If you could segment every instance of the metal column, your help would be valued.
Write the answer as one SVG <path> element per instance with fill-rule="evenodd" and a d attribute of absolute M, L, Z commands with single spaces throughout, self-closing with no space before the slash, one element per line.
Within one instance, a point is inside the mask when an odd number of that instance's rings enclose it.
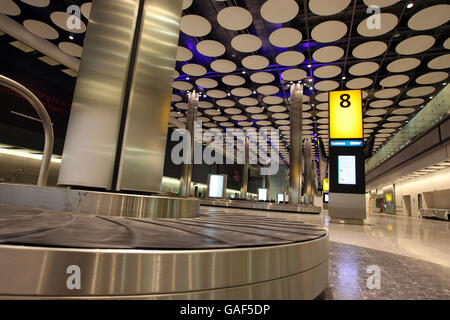
<path fill-rule="evenodd" d="M 109 190 L 125 190 L 149 192 L 160 192 L 163 170 L 172 90 L 173 70 L 175 65 L 182 7 L 182 1 L 149 0 L 129 0 L 123 1 L 95 0 L 92 6 L 89 25 L 87 29 L 84 48 L 71 111 L 58 184 L 63 185 L 101 188 Z"/>
<path fill-rule="evenodd" d="M 314 168 L 312 162 L 312 146 L 311 139 L 306 137 L 305 142 L 304 158 L 305 168 L 304 166 L 305 174 L 305 195 L 304 193 L 305 200 L 305 204 L 308 205 L 312 203 L 313 203 L 313 172 Z"/>
<path fill-rule="evenodd" d="M 245 162 L 243 168 L 243 180 L 241 190 L 241 198 L 243 199 L 247 199 L 248 183 L 249 160 L 249 144 L 248 137 L 245 137 L 245 153 L 244 158 L 245 156 Z"/>
<path fill-rule="evenodd" d="M 189 153 L 187 158 L 189 163 L 183 163 L 183 169 L 180 184 L 180 197 L 190 197 L 190 189 L 192 177 L 192 171 L 194 160 L 194 148 L 195 140 L 194 129 L 194 124 L 196 120 L 197 109 L 199 98 L 199 94 L 194 89 L 188 96 L 188 107 L 186 119 L 186 133 L 190 135 L 190 146 Z"/>
<path fill-rule="evenodd" d="M 290 107 L 290 120 L 291 124 L 290 137 L 290 151 L 289 186 L 289 203 L 294 204 L 301 204 L 302 182 L 302 133 L 303 91 L 303 86 L 299 83 L 291 85 L 290 91 L 292 103 Z"/>

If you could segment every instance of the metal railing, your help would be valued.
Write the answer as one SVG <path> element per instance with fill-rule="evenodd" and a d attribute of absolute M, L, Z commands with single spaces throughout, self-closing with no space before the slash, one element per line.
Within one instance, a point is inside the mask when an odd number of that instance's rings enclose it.
<path fill-rule="evenodd" d="M 20 95 L 28 101 L 33 107 L 36 111 L 43 125 L 45 136 L 45 144 L 43 152 L 42 160 L 40 168 L 37 186 L 46 186 L 48 178 L 54 143 L 54 135 L 52 123 L 48 113 L 43 105 L 40 101 L 32 92 L 22 85 L 15 81 L 0 74 L 0 85 L 4 86 L 12 90 Z"/>

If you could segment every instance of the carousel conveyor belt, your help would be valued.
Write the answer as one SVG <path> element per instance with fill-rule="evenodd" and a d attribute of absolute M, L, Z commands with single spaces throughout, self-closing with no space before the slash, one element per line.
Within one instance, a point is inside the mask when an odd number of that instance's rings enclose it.
<path fill-rule="evenodd" d="M 327 233 L 322 227 L 300 222 L 254 215 L 204 211 L 198 218 L 157 219 L 76 214 L 0 204 L 0 297 L 82 297 L 203 298 L 285 298 L 288 291 L 292 291 L 293 298 L 313 298 L 320 293 L 327 280 L 328 238 Z M 78 291 L 66 288 L 67 271 L 66 265 L 78 265 L 82 271 L 84 284 Z M 292 284 L 309 283 L 308 273 L 315 280 L 319 274 L 327 279 L 321 279 L 310 289 L 293 289 Z M 21 272 L 27 272 L 28 284 L 21 279 Z M 53 273 L 52 280 L 45 279 L 47 271 Z M 270 293 L 275 287 L 283 291 Z"/>

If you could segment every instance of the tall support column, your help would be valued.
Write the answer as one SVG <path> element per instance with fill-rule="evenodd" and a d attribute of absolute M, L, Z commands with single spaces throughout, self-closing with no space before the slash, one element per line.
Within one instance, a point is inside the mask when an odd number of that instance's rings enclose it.
<path fill-rule="evenodd" d="M 111 190 L 124 190 L 150 192 L 160 192 L 162 179 L 172 90 L 173 72 L 175 65 L 183 1 L 150 0 L 128 0 L 124 1 L 96 0 L 92 6 L 85 41 L 66 138 L 58 184 L 63 185 L 89 187 Z"/>
<path fill-rule="evenodd" d="M 192 177 L 192 172 L 194 160 L 195 129 L 194 126 L 196 120 L 197 108 L 199 99 L 199 95 L 194 89 L 188 96 L 188 107 L 186 119 L 186 129 L 190 136 L 190 146 L 189 153 L 187 159 L 190 160 L 188 163 L 184 163 L 182 173 L 180 184 L 180 197 L 190 197 L 190 189 Z"/>
<path fill-rule="evenodd" d="M 246 199 L 247 199 L 248 185 L 248 181 L 249 161 L 249 144 L 248 137 L 245 137 L 245 153 L 244 158 L 245 156 L 245 162 L 243 168 L 243 172 L 242 181 L 243 179 L 241 190 L 241 198 Z"/>
<path fill-rule="evenodd" d="M 304 195 L 305 199 L 305 204 L 309 204 L 313 203 L 313 170 L 314 170 L 312 162 L 312 146 L 311 139 L 306 137 L 305 142 L 304 158 L 305 168 L 304 166 L 305 172 L 305 191 Z"/>
<path fill-rule="evenodd" d="M 301 204 L 302 184 L 302 130 L 303 88 L 301 83 L 291 85 L 290 91 L 292 103 L 290 107 L 290 125 L 291 129 L 290 134 L 290 156 L 289 179 L 289 203 L 294 204 Z"/>
<path fill-rule="evenodd" d="M 319 169 L 320 171 L 320 175 L 321 185 L 323 189 L 323 180 L 327 178 L 328 176 L 328 164 L 327 160 L 322 157 L 320 157 L 320 165 L 319 163 L 320 168 Z"/>

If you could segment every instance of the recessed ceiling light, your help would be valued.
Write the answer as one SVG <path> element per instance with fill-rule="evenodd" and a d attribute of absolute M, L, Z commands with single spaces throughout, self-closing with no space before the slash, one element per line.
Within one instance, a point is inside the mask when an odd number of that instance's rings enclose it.
<path fill-rule="evenodd" d="M 70 40 L 74 40 L 74 36 L 72 35 L 70 35 L 69 38 Z"/>
<path fill-rule="evenodd" d="M 409 3 L 407 6 L 408 9 L 412 8 L 414 4 L 413 3 Z"/>

